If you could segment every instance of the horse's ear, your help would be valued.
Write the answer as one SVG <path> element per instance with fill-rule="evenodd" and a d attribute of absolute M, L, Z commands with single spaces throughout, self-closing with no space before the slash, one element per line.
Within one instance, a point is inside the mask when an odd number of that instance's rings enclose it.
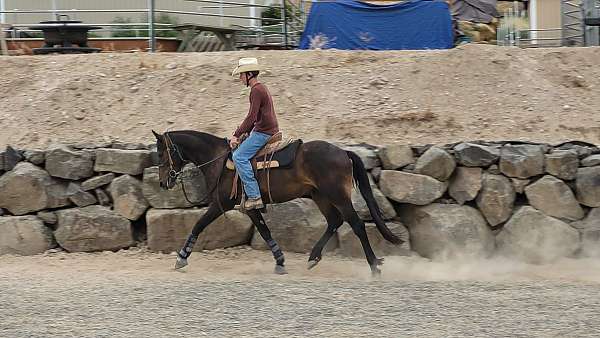
<path fill-rule="evenodd" d="M 157 140 L 160 140 L 161 135 L 157 133 L 153 130 L 152 131 L 152 132 L 155 136 Z"/>

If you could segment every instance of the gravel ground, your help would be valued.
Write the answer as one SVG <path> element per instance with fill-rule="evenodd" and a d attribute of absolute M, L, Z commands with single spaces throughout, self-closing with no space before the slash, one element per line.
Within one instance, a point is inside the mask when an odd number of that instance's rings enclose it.
<path fill-rule="evenodd" d="M 136 251 L 124 251 L 117 253 L 74 254 L 58 253 L 28 257 L 0 256 L 0 337 L 261 337 L 566 337 L 596 337 L 600 335 L 600 296 L 600 260 L 568 260 L 545 266 L 532 266 L 508 261 L 456 262 L 437 263 L 418 258 L 387 258 L 382 279 L 372 280 L 363 261 L 328 256 L 316 270 L 306 271 L 304 255 L 288 254 L 288 276 L 272 275 L 272 261 L 268 253 L 243 248 L 193 254 L 186 272 L 172 271 L 173 256 Z"/>

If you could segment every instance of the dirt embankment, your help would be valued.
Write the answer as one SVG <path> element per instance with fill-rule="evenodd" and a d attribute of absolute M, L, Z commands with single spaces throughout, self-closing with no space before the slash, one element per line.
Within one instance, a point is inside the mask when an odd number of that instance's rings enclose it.
<path fill-rule="evenodd" d="M 270 51 L 172 54 L 118 54 L 0 57 L 0 130 L 0 147 L 10 144 L 20 147 L 44 147 L 53 142 L 95 142 L 99 140 L 152 143 L 151 129 L 158 130 L 192 128 L 228 137 L 245 115 L 248 103 L 241 84 L 229 75 L 239 57 L 255 55 L 267 68 L 262 78 L 273 94 L 282 129 L 293 137 L 377 144 L 400 143 L 417 144 L 454 142 L 461 140 L 532 140 L 553 143 L 569 140 L 580 140 L 600 144 L 600 115 L 597 111 L 600 101 L 600 48 L 521 49 L 479 45 L 469 45 L 448 51 L 399 51 L 377 52 L 325 51 Z"/>

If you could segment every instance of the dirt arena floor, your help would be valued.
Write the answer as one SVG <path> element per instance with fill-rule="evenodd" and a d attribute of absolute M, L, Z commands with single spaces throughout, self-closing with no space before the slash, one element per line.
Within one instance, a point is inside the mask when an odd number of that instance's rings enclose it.
<path fill-rule="evenodd" d="M 173 271 L 175 256 L 134 249 L 112 252 L 81 254 L 56 253 L 28 257 L 0 256 L 0 337 L 332 337 L 598 337 L 600 333 L 600 260 L 565 260 L 548 265 L 536 266 L 502 260 L 438 262 L 412 257 L 387 257 L 381 279 L 373 279 L 364 260 L 327 256 L 315 270 L 306 270 L 306 255 L 287 254 L 289 275 L 280 276 L 272 274 L 273 262 L 269 252 L 238 248 L 193 254 L 184 272 Z"/>

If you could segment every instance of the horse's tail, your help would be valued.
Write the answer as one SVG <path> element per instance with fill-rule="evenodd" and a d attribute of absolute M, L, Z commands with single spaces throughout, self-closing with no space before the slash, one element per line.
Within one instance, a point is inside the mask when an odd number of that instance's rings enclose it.
<path fill-rule="evenodd" d="M 385 223 L 383 219 L 382 213 L 373 195 L 366 169 L 365 168 L 363 162 L 357 154 L 351 151 L 347 151 L 347 153 L 352 162 L 353 168 L 353 177 L 359 188 L 359 190 L 365 201 L 369 209 L 371 215 L 379 231 L 386 240 L 394 244 L 401 244 L 404 242 L 399 237 L 392 233 Z"/>

